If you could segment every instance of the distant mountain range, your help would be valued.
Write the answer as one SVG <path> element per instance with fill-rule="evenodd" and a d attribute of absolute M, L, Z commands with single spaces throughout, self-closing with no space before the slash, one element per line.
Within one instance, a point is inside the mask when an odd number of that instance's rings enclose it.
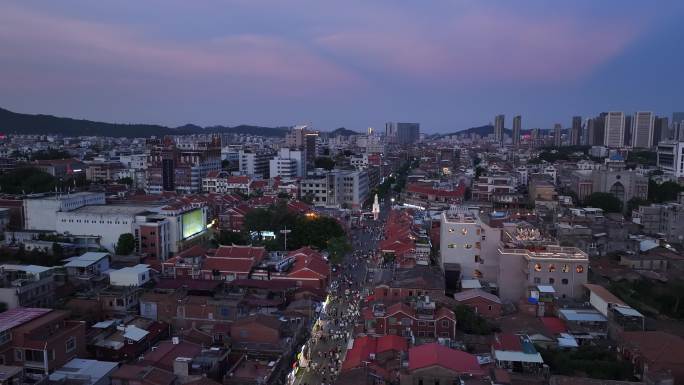
<path fill-rule="evenodd" d="M 489 124 L 484 126 L 473 127 L 463 130 L 455 132 L 444 134 L 440 134 L 440 136 L 461 135 L 467 134 L 468 135 L 472 134 L 476 134 L 484 137 L 494 133 L 494 129 L 493 125 Z M 529 134 L 533 131 L 529 129 L 521 129 L 521 135 Z M 504 133 L 512 136 L 512 130 L 504 127 Z M 546 134 L 552 130 L 548 129 L 540 129 L 541 134 Z M 562 132 L 567 132 L 567 129 L 562 129 Z"/>
<path fill-rule="evenodd" d="M 215 126 L 205 127 L 189 124 L 173 128 L 159 125 L 141 124 L 131 124 L 109 123 L 60 117 L 49 115 L 37 115 L 17 113 L 0 108 L 0 133 L 7 134 L 59 134 L 67 136 L 99 136 L 122 137 L 141 137 L 209 133 L 229 133 L 259 135 L 271 137 L 284 137 L 288 131 L 289 127 L 267 127 L 247 125 L 241 125 L 232 127 L 224 126 Z"/>
<path fill-rule="evenodd" d="M 344 127 L 340 127 L 328 133 L 327 132 L 328 137 L 347 136 L 355 135 L 359 135 L 361 133 L 351 130 L 347 129 Z"/>

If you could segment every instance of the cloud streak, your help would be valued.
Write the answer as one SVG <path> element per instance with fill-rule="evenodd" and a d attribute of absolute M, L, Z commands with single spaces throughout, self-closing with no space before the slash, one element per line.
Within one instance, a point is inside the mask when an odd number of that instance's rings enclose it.
<path fill-rule="evenodd" d="M 33 62 L 48 60 L 59 67 L 73 65 L 77 67 L 88 67 L 103 70 L 120 70 L 178 79 L 184 78 L 238 80 L 245 84 L 271 84 L 270 91 L 275 92 L 283 87 L 305 90 L 311 86 L 319 89 L 344 88 L 350 85 L 360 85 L 361 80 L 354 74 L 315 54 L 296 42 L 275 36 L 251 34 L 233 34 L 218 38 L 187 42 L 178 42 L 148 38 L 143 31 L 122 26 L 97 24 L 79 20 L 56 17 L 16 7 L 6 7 L 0 15 L 0 45 L 5 47 L 0 53 L 6 60 L 16 57 Z"/>
<path fill-rule="evenodd" d="M 438 27 L 418 26 L 409 23 L 410 19 L 397 21 L 383 30 L 372 29 L 340 31 L 317 39 L 318 44 L 333 55 L 355 61 L 371 71 L 391 71 L 398 76 L 408 77 L 423 81 L 450 81 L 475 83 L 479 82 L 488 83 L 499 81 L 516 82 L 553 82 L 560 83 L 579 79 L 588 75 L 596 68 L 621 53 L 639 33 L 634 26 L 628 26 L 628 20 L 617 20 L 600 23 L 587 23 L 567 18 L 552 17 L 542 20 L 496 10 L 471 9 Z"/>

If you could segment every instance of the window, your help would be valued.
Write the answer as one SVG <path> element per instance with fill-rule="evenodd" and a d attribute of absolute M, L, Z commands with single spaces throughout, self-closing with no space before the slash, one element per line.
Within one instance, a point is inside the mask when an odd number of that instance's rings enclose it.
<path fill-rule="evenodd" d="M 424 321 L 418 321 L 418 325 L 419 327 L 423 327 L 426 326 L 426 322 Z"/>
<path fill-rule="evenodd" d="M 534 266 L 534 270 L 538 272 L 540 272 L 542 269 L 542 267 L 540 263 L 536 263 Z"/>
<path fill-rule="evenodd" d="M 483 276 L 482 272 L 476 269 L 473 274 L 474 278 L 478 278 L 477 279 L 484 277 Z"/>
<path fill-rule="evenodd" d="M 467 228 L 463 228 L 461 231 L 462 235 L 465 235 L 463 236 L 467 235 L 468 231 Z"/>
<path fill-rule="evenodd" d="M 581 265 L 577 265 L 576 268 L 576 272 L 579 273 L 583 273 L 584 271 L 584 267 Z"/>
<path fill-rule="evenodd" d="M 456 230 L 454 228 L 450 228 L 449 227 L 448 232 L 452 233 Z"/>
<path fill-rule="evenodd" d="M 397 321 L 395 317 L 389 317 L 389 323 L 391 324 L 395 324 Z"/>
<path fill-rule="evenodd" d="M 569 281 L 568 280 L 568 279 L 563 278 L 561 281 L 563 285 L 567 285 Z"/>
<path fill-rule="evenodd" d="M 15 349 L 15 361 L 23 361 L 23 351 L 20 349 Z"/>
<path fill-rule="evenodd" d="M 568 264 L 564 264 L 562 267 L 562 272 L 564 273 L 568 273 L 569 271 L 569 266 Z"/>
<path fill-rule="evenodd" d="M 12 340 L 12 336 L 10 331 L 8 330 L 4 330 L 6 331 L 0 332 L 0 345 L 1 345 Z"/>
<path fill-rule="evenodd" d="M 488 310 L 491 311 L 492 309 L 492 305 L 488 305 Z"/>
<path fill-rule="evenodd" d="M 455 244 L 451 243 L 453 244 L 448 244 L 448 245 L 447 247 L 452 249 L 456 247 L 456 244 Z"/>
<path fill-rule="evenodd" d="M 449 321 L 447 320 L 443 320 L 441 323 L 442 327 L 449 327 Z"/>
<path fill-rule="evenodd" d="M 549 267 L 549 272 L 555 272 L 556 270 L 555 264 L 550 264 Z"/>
<path fill-rule="evenodd" d="M 539 284 L 541 283 L 541 279 L 538 277 L 534 277 L 534 282 L 535 284 Z"/>
<path fill-rule="evenodd" d="M 555 283 L 555 279 L 553 278 L 549 278 L 549 284 L 553 284 Z"/>
<path fill-rule="evenodd" d="M 479 255 L 475 255 L 474 258 L 475 263 L 483 263 L 483 261 Z"/>
<path fill-rule="evenodd" d="M 472 245 L 470 244 L 464 244 L 464 248 L 467 249 L 471 249 L 472 247 Z"/>

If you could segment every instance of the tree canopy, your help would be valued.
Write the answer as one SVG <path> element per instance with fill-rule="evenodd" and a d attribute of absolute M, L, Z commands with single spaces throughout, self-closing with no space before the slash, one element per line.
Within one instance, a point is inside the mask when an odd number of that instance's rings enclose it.
<path fill-rule="evenodd" d="M 335 166 L 335 161 L 329 157 L 317 157 L 314 162 L 315 167 L 318 168 L 322 168 L 328 170 L 332 170 Z"/>
<path fill-rule="evenodd" d="M 39 193 L 53 191 L 56 185 L 56 179 L 51 175 L 43 171 L 30 167 L 22 167 L 10 171 L 0 176 L 0 192 L 10 194 Z"/>
<path fill-rule="evenodd" d="M 328 240 L 327 249 L 329 254 L 329 258 L 330 262 L 335 263 L 339 263 L 343 261 L 344 256 L 352 251 L 352 247 L 345 236 L 340 236 Z"/>
<path fill-rule="evenodd" d="M 135 249 L 135 239 L 132 233 L 125 233 L 120 235 L 115 250 L 117 255 L 128 255 L 132 253 Z"/>
<path fill-rule="evenodd" d="M 312 213 L 307 215 L 290 212 L 283 203 L 269 208 L 251 210 L 246 214 L 243 229 L 248 235 L 253 232 L 272 231 L 276 234 L 277 245 L 284 246 L 284 235 L 279 232 L 286 228 L 292 231 L 287 236 L 287 245 L 290 250 L 305 246 L 312 246 L 322 249 L 327 249 L 329 239 L 346 235 L 344 229 L 335 219 Z M 258 237 L 255 242 L 264 242 Z"/>
<path fill-rule="evenodd" d="M 654 180 L 649 180 L 649 185 L 648 194 L 649 200 L 655 203 L 661 203 L 671 201 L 676 201 L 680 192 L 684 191 L 684 187 L 675 182 L 669 181 L 658 184 Z"/>
<path fill-rule="evenodd" d="M 621 212 L 623 205 L 621 201 L 611 193 L 596 192 L 587 197 L 585 201 L 586 206 L 594 207 L 603 209 L 606 212 Z"/>

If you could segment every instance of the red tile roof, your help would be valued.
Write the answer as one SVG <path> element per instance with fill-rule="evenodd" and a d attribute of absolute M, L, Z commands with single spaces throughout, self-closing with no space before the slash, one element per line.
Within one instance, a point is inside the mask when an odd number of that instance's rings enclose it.
<path fill-rule="evenodd" d="M 224 246 L 223 245 L 219 247 L 214 255 L 215 258 L 247 259 L 251 259 L 258 262 L 262 260 L 266 253 L 265 247 L 239 246 L 240 245 Z"/>
<path fill-rule="evenodd" d="M 564 322 L 560 319 L 556 317 L 541 317 L 541 320 L 545 328 L 550 334 L 555 335 L 567 332 L 567 327 Z"/>
<path fill-rule="evenodd" d="M 441 318 L 448 318 L 452 320 L 456 320 L 455 314 L 453 311 L 445 307 L 441 307 L 436 311 L 435 318 L 437 320 Z"/>
<path fill-rule="evenodd" d="M 460 184 L 453 190 L 438 189 L 433 187 L 433 186 L 422 183 L 409 183 L 407 186 L 407 192 L 412 193 L 416 193 L 435 196 L 439 197 L 454 198 L 463 198 L 465 194 L 465 184 Z"/>
<path fill-rule="evenodd" d="M 370 355 L 375 353 L 377 343 L 376 338 L 368 336 L 365 336 L 354 339 L 352 349 L 348 350 L 343 364 L 341 370 L 343 372 L 363 365 L 363 361 L 370 361 Z"/>
<path fill-rule="evenodd" d="M 510 351 L 523 351 L 522 342 L 521 344 L 520 337 L 512 333 L 503 333 L 495 335 L 495 340 L 493 344 L 495 350 Z"/>
<path fill-rule="evenodd" d="M 173 372 L 173 364 L 176 358 L 179 357 L 193 358 L 200 354 L 202 349 L 200 345 L 186 341 L 181 341 L 177 344 L 173 344 L 172 341 L 161 341 L 155 350 L 151 350 L 145 354 L 142 363 L 153 366 L 168 371 Z"/>
<path fill-rule="evenodd" d="M 485 372 L 478 363 L 476 356 L 470 354 L 459 350 L 455 350 L 435 343 L 431 343 L 414 347 L 409 350 L 409 369 L 413 371 L 434 366 L 438 366 L 459 373 L 480 376 L 485 374 Z"/>
<path fill-rule="evenodd" d="M 203 264 L 203 270 L 208 271 L 216 270 L 221 272 L 236 273 L 249 273 L 256 262 L 252 259 L 225 258 L 207 257 Z"/>
<path fill-rule="evenodd" d="M 381 353 L 392 350 L 397 351 L 406 351 L 408 348 L 408 344 L 407 339 L 397 335 L 385 335 L 377 339 L 377 344 L 376 353 Z"/>
<path fill-rule="evenodd" d="M 227 182 L 230 184 L 249 184 L 251 179 L 247 176 L 232 176 L 228 177 Z"/>

